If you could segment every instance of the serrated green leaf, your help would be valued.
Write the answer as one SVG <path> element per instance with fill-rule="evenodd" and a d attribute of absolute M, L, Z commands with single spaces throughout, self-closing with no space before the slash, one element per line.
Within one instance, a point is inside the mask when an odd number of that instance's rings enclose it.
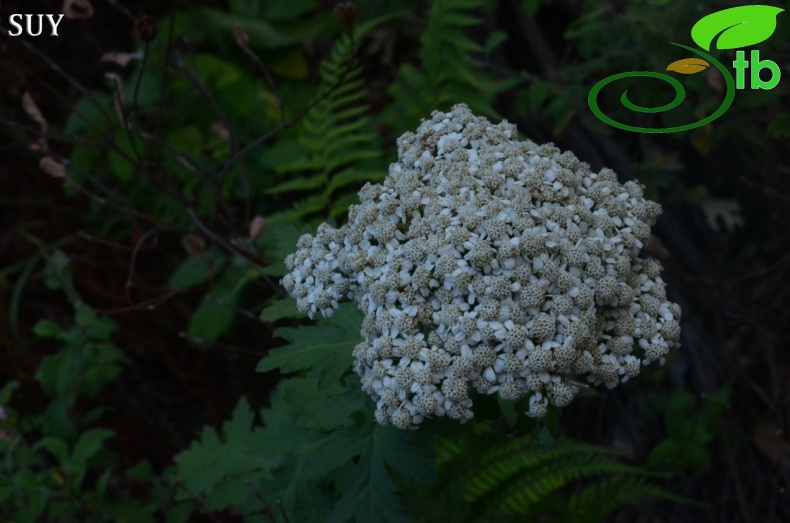
<path fill-rule="evenodd" d="M 340 188 L 353 184 L 359 184 L 367 182 L 371 182 L 375 183 L 383 181 L 385 174 L 384 172 L 354 169 L 347 169 L 342 171 L 331 179 L 332 180 L 324 191 L 329 194 Z"/>
<path fill-rule="evenodd" d="M 294 225 L 281 223 L 272 223 L 270 219 L 270 225 L 266 230 L 255 242 L 265 256 L 273 262 L 270 266 L 264 268 L 264 272 L 269 275 L 276 276 L 283 276 L 288 272 L 283 262 L 286 257 L 296 250 L 296 243 L 302 235 L 311 233 L 310 225 L 304 224 L 301 230 L 297 229 Z"/>
<path fill-rule="evenodd" d="M 310 368 L 318 370 L 319 388 L 323 390 L 338 380 L 351 366 L 353 359 L 352 353 L 354 348 L 360 341 L 361 314 L 353 304 L 342 304 L 331 318 L 323 318 L 318 325 L 295 328 L 280 328 L 275 331 L 275 336 L 284 338 L 290 342 L 286 347 L 275 349 L 259 362 L 256 371 L 267 372 L 278 368 L 283 372 L 293 372 Z"/>
<path fill-rule="evenodd" d="M 301 176 L 287 181 L 266 190 L 266 194 L 276 194 L 286 192 L 312 190 L 320 187 L 326 182 L 326 176 L 322 173 L 310 176 Z"/>
<path fill-rule="evenodd" d="M 291 299 L 277 299 L 260 313 L 260 320 L 270 323 L 274 323 L 279 320 L 285 318 L 305 318 L 306 315 L 299 313 L 297 309 L 295 300 Z"/>
<path fill-rule="evenodd" d="M 401 506 L 389 469 L 395 470 L 420 484 L 430 483 L 434 478 L 433 462 L 411 445 L 411 434 L 391 427 L 384 427 L 374 422 L 369 414 L 369 424 L 360 428 L 363 432 L 352 440 L 363 441 L 358 463 L 351 477 L 355 479 L 343 496 L 336 504 L 326 520 L 329 523 L 344 523 L 349 520 L 376 523 L 395 523 L 411 521 Z"/>
<path fill-rule="evenodd" d="M 271 407 L 261 412 L 264 427 L 252 427 L 253 414 L 246 401 L 240 401 L 231 419 L 225 423 L 222 435 L 209 428 L 204 429 L 201 439 L 176 457 L 177 469 L 176 478 L 194 493 L 200 494 L 207 508 L 214 509 L 233 506 L 249 514 L 260 512 L 260 502 L 252 494 L 255 487 L 269 499 L 280 500 L 292 521 L 322 521 L 331 508 L 326 493 L 321 487 L 327 485 L 328 477 L 347 465 L 361 452 L 362 438 L 360 432 L 350 432 L 350 427 L 355 427 L 359 417 L 351 415 L 362 407 L 358 381 L 342 385 L 337 383 L 327 391 L 318 392 L 315 378 L 294 378 L 280 383 L 271 397 Z"/>
<path fill-rule="evenodd" d="M 345 382 L 335 382 L 322 391 L 319 387 L 314 372 L 305 379 L 293 379 L 284 381 L 280 393 L 284 402 L 300 419 L 305 426 L 312 429 L 331 431 L 354 423 L 352 415 L 367 408 L 364 401 L 365 397 L 356 386 L 350 386 Z"/>
<path fill-rule="evenodd" d="M 186 450 L 175 456 L 174 460 L 177 466 L 175 477 L 191 491 L 197 494 L 206 494 L 207 503 L 214 509 L 220 509 L 236 503 L 242 503 L 254 493 L 246 485 L 246 481 L 267 476 L 271 477 L 271 470 L 280 464 L 283 457 L 268 445 L 260 427 L 253 427 L 254 414 L 246 398 L 242 397 L 237 404 L 230 419 L 224 423 L 221 435 L 211 427 L 204 428 L 199 441 L 195 442 Z M 235 486 L 238 491 L 238 496 L 212 500 L 211 496 L 217 489 L 229 484 Z"/>
<path fill-rule="evenodd" d="M 322 194 L 317 194 L 297 201 L 290 210 L 276 213 L 269 217 L 269 224 L 286 224 L 300 221 L 304 216 L 321 211 L 327 203 Z"/>

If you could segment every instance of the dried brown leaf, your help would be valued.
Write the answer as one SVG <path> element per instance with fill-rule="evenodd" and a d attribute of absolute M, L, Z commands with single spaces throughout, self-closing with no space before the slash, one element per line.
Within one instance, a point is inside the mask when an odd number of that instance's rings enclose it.
<path fill-rule="evenodd" d="M 118 64 L 121 68 L 125 68 L 132 61 L 141 58 L 141 55 L 138 53 L 128 53 L 118 52 L 112 51 L 114 52 L 108 52 L 102 55 L 101 60 L 104 62 L 108 62 Z"/>
<path fill-rule="evenodd" d="M 225 125 L 220 122 L 213 122 L 211 125 L 211 130 L 218 136 L 223 140 L 228 141 L 230 140 L 230 133 L 228 129 Z"/>
<path fill-rule="evenodd" d="M 264 217 L 260 216 L 255 216 L 250 224 L 249 233 L 249 237 L 252 241 L 256 239 L 264 232 L 268 225 L 267 221 Z"/>
<path fill-rule="evenodd" d="M 182 245 L 186 252 L 191 256 L 196 256 L 204 252 L 206 247 L 205 240 L 199 236 L 190 233 L 186 235 L 182 238 Z"/>
<path fill-rule="evenodd" d="M 125 112 L 126 102 L 121 80 L 120 75 L 113 73 L 107 73 L 104 75 L 114 83 L 114 108 L 120 121 L 125 123 Z"/>
<path fill-rule="evenodd" d="M 48 155 L 40 159 L 39 165 L 40 169 L 45 173 L 55 178 L 66 178 L 66 170 L 64 165 L 58 162 Z"/>
<path fill-rule="evenodd" d="M 48 146 L 47 142 L 44 138 L 40 138 L 35 142 L 30 143 L 29 148 L 32 151 L 37 152 L 44 153 L 48 152 Z"/>
<path fill-rule="evenodd" d="M 26 91 L 23 95 L 21 101 L 24 110 L 30 118 L 40 125 L 42 134 L 46 134 L 48 127 L 48 123 L 39 109 L 29 92 Z"/>

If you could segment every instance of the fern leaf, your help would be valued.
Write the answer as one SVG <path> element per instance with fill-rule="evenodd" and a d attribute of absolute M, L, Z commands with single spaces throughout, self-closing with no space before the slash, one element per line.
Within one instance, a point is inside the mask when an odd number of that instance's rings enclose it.
<path fill-rule="evenodd" d="M 293 179 L 282 183 L 266 190 L 267 195 L 300 190 L 309 190 L 316 189 L 322 186 L 324 179 L 323 175 L 319 174 L 311 177 Z"/>
<path fill-rule="evenodd" d="M 530 511 L 534 505 L 538 504 L 550 494 L 577 479 L 615 473 L 630 472 L 634 474 L 637 470 L 607 459 L 602 459 L 596 456 L 580 456 L 576 455 L 562 460 L 553 461 L 531 474 L 521 477 L 517 481 L 510 483 L 501 493 L 502 500 L 501 507 L 505 514 L 514 515 L 524 514 Z"/>
<path fill-rule="evenodd" d="M 293 179 L 269 190 L 269 192 L 286 193 L 301 190 L 316 190 L 322 187 L 326 189 L 292 205 L 291 209 L 275 214 L 270 221 L 279 222 L 304 219 L 313 214 L 324 213 L 329 207 L 331 215 L 337 215 L 347 210 L 349 199 L 337 197 L 334 193 L 353 186 L 358 187 L 366 181 L 379 180 L 380 176 L 373 176 L 363 179 L 361 175 L 375 173 L 370 169 L 357 169 L 363 164 L 370 168 L 370 161 L 379 158 L 381 154 L 376 147 L 376 135 L 370 131 L 369 107 L 365 103 L 365 85 L 361 69 L 356 65 L 349 70 L 349 63 L 362 36 L 385 18 L 359 25 L 354 42 L 347 34 L 340 38 L 332 48 L 329 59 L 322 62 L 319 68 L 321 79 L 319 92 L 328 93 L 298 124 L 300 150 L 296 155 L 301 159 L 280 166 L 277 171 Z M 343 175 L 349 169 L 358 173 L 353 176 Z M 340 202 L 345 203 L 345 209 L 339 209 Z M 382 172 L 386 166 L 381 165 Z"/>
<path fill-rule="evenodd" d="M 643 478 L 636 478 L 632 476 L 618 476 L 609 480 L 588 486 L 577 495 L 572 497 L 567 507 L 566 520 L 575 523 L 595 523 L 600 521 L 606 516 L 627 505 L 638 501 L 669 497 L 676 501 L 686 501 L 672 495 Z"/>
<path fill-rule="evenodd" d="M 363 171 L 355 169 L 349 169 L 343 171 L 335 177 L 332 180 L 326 190 L 330 193 L 341 187 L 358 182 L 363 182 L 370 181 L 375 182 L 383 180 L 385 176 L 384 172 L 372 171 Z"/>
<path fill-rule="evenodd" d="M 317 194 L 307 198 L 297 201 L 290 210 L 275 213 L 269 217 L 268 221 L 272 224 L 293 223 L 298 223 L 304 217 L 321 211 L 325 206 L 325 199 L 322 194 Z"/>
<path fill-rule="evenodd" d="M 471 53 L 481 53 L 485 50 L 462 31 L 469 26 L 480 24 L 480 20 L 468 12 L 474 9 L 484 8 L 485 0 L 435 0 L 431 5 L 429 22 L 423 34 L 419 53 L 420 68 L 405 63 L 399 70 L 399 79 L 390 87 L 390 94 L 396 102 L 384 113 L 384 121 L 393 124 L 398 133 L 417 126 L 421 118 L 435 110 L 449 109 L 452 104 L 466 102 L 476 114 L 483 114 L 501 119 L 491 105 L 497 90 L 483 72 L 476 70 L 469 59 Z"/>

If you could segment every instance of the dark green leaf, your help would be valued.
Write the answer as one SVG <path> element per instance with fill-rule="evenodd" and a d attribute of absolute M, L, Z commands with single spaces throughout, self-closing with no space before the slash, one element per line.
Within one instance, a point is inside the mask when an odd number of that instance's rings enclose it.
<path fill-rule="evenodd" d="M 347 521 L 363 521 L 372 523 L 387 522 L 406 522 L 411 521 L 403 510 L 397 495 L 395 485 L 390 475 L 389 468 L 419 483 L 430 483 L 435 473 L 432 462 L 410 445 L 410 433 L 390 427 L 383 427 L 372 421 L 367 425 L 362 427 L 363 431 L 351 440 L 362 442 L 359 462 L 351 476 L 355 479 L 335 506 L 326 521 L 332 523 L 343 523 Z"/>
<path fill-rule="evenodd" d="M 311 232 L 310 227 L 306 225 L 300 230 L 295 226 L 291 224 L 271 224 L 255 242 L 261 249 L 264 255 L 271 260 L 278 262 L 282 262 L 287 256 L 296 251 L 296 244 L 300 237 Z"/>
<path fill-rule="evenodd" d="M 39 320 L 34 327 L 33 331 L 37 336 L 44 337 L 57 337 L 64 332 L 62 328 L 57 324 L 50 320 Z"/>
<path fill-rule="evenodd" d="M 224 423 L 221 435 L 209 426 L 204 428 L 199 441 L 192 444 L 190 448 L 175 456 L 174 460 L 178 466 L 176 476 L 189 490 L 197 494 L 209 494 L 207 503 L 213 509 L 225 508 L 231 504 L 242 503 L 254 493 L 246 485 L 246 481 L 271 475 L 269 471 L 280 463 L 284 456 L 278 454 L 275 447 L 267 445 L 268 441 L 262 437 L 262 429 L 253 427 L 254 414 L 246 398 L 241 398 L 236 407 L 230 420 Z M 237 494 L 212 501 L 210 496 L 217 488 L 229 484 L 234 485 Z"/>
<path fill-rule="evenodd" d="M 303 318 L 307 316 L 297 311 L 295 300 L 286 298 L 282 299 L 278 299 L 261 312 L 260 319 L 269 323 L 273 323 L 284 318 Z"/>
<path fill-rule="evenodd" d="M 294 372 L 300 370 L 313 368 L 319 371 L 319 388 L 323 390 L 336 381 L 350 368 L 353 360 L 352 351 L 360 341 L 361 314 L 353 304 L 342 304 L 331 318 L 322 319 L 320 325 L 297 328 L 280 328 L 275 331 L 275 336 L 284 338 L 290 342 L 286 347 L 275 349 L 259 362 L 257 372 L 266 372 L 278 368 L 283 372 Z"/>
<path fill-rule="evenodd" d="M 87 471 L 87 463 L 101 448 L 105 440 L 113 436 L 115 432 L 105 429 L 93 429 L 82 434 L 76 444 L 67 463 L 66 472 L 69 476 L 71 481 L 78 490 Z"/>
<path fill-rule="evenodd" d="M 503 31 L 494 31 L 485 42 L 484 49 L 486 55 L 490 55 L 491 52 L 508 39 L 508 34 Z"/>
<path fill-rule="evenodd" d="M 215 249 L 211 249 L 196 256 L 191 257 L 184 261 L 172 275 L 169 282 L 170 287 L 175 290 L 184 290 L 204 283 L 221 271 L 224 267 L 227 261 L 227 256 Z"/>
<path fill-rule="evenodd" d="M 241 290 L 258 274 L 239 259 L 234 259 L 219 279 L 209 294 L 204 297 L 195 313 L 191 316 L 188 332 L 189 336 L 204 342 L 213 342 L 229 329 L 236 315 L 236 310 Z"/>

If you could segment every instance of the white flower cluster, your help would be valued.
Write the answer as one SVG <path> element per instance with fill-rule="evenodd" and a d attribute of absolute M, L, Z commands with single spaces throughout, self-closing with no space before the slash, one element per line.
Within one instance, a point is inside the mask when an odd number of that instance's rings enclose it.
<path fill-rule="evenodd" d="M 641 366 L 663 358 L 680 340 L 680 307 L 667 301 L 659 261 L 637 257 L 662 207 L 644 199 L 642 186 L 632 180 L 622 185 L 608 168 L 594 174 L 570 152 L 561 153 L 555 145 L 517 141 L 516 127 L 505 121 L 495 126 L 460 103 L 447 114 L 436 111 L 414 134 L 409 132 L 398 138 L 399 162 L 392 164 L 383 185 L 367 184 L 359 193 L 361 204 L 350 207 L 348 223 L 337 230 L 323 223 L 315 237 L 305 234 L 285 263 L 290 271 L 281 281 L 302 312 L 330 315 L 342 299 L 356 299 L 365 316 L 362 328 L 363 341 L 354 349 L 355 367 L 365 390 L 377 403 L 376 420 L 402 429 L 417 426 L 426 417 L 446 415 L 464 422 L 473 416 L 470 389 L 512 401 L 529 395 L 529 416 L 544 417 L 549 403 L 562 407 L 572 402 L 582 379 L 611 388 L 639 374 Z"/>

